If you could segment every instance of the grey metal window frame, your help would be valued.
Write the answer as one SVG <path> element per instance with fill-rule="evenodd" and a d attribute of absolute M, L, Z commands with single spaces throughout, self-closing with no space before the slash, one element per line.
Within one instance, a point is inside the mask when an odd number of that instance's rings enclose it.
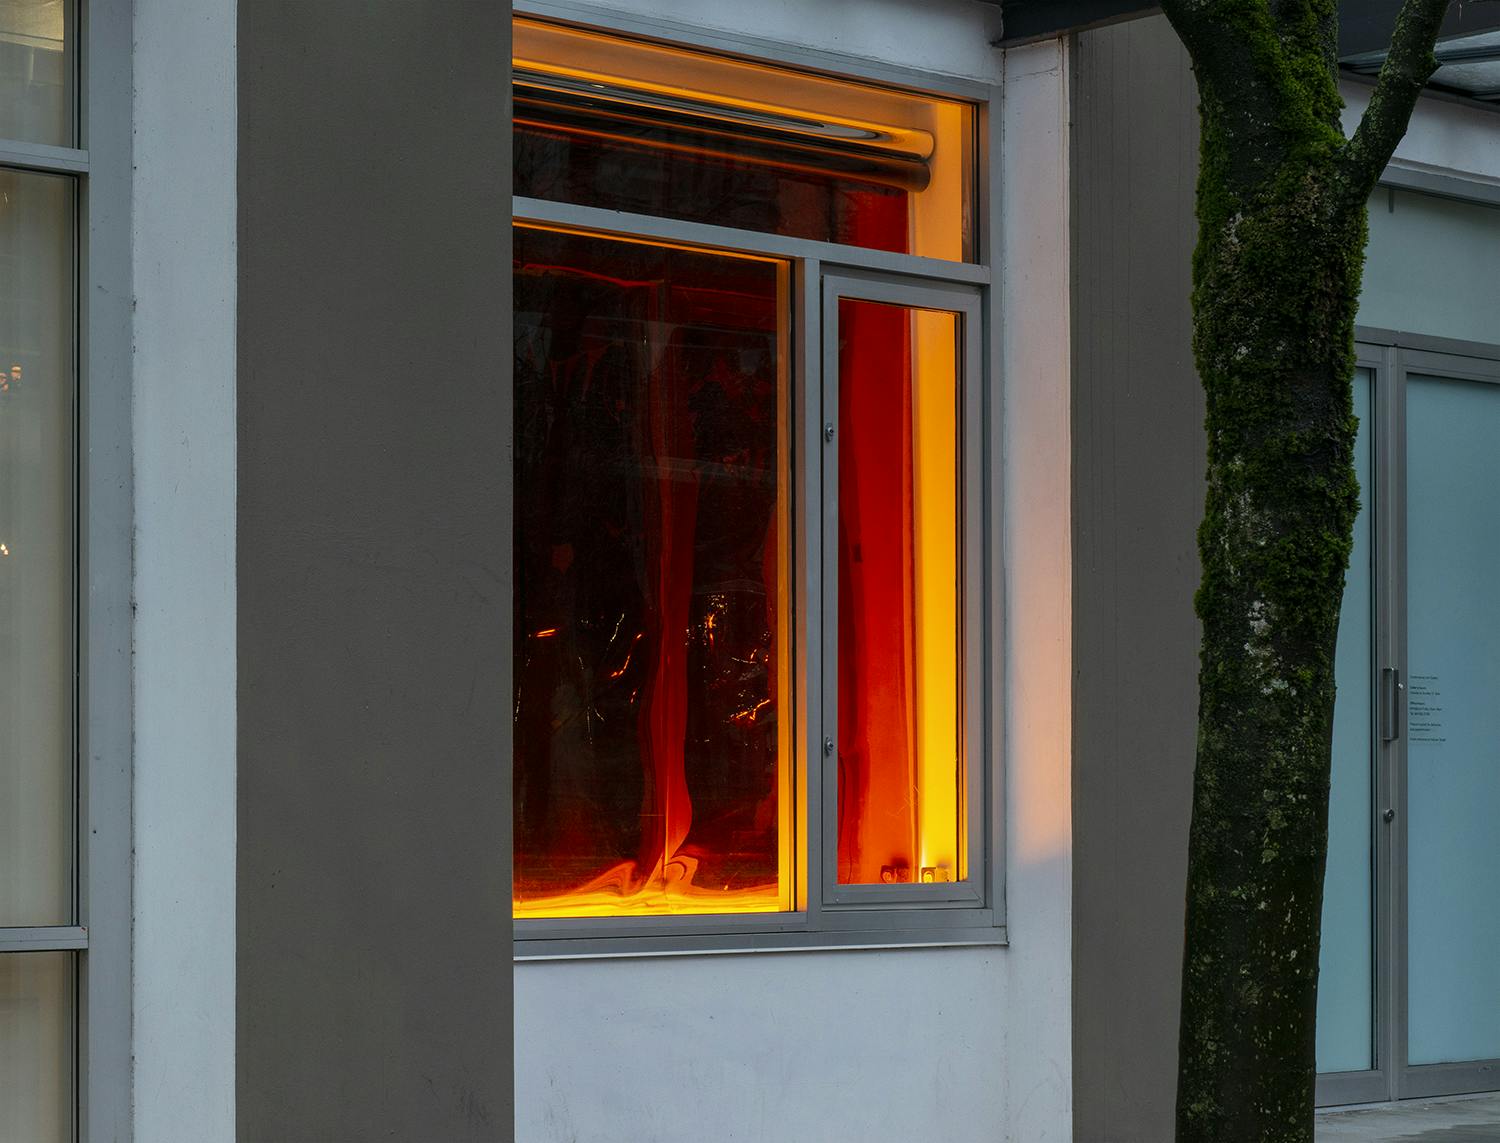
<path fill-rule="evenodd" d="M 792 267 L 792 442 L 796 753 L 793 778 L 801 805 L 793 877 L 797 908 L 792 912 L 736 915 L 550 919 L 516 919 L 514 956 L 526 960 L 1005 944 L 1002 732 L 1003 650 L 1001 535 L 997 405 L 999 288 L 989 267 L 998 264 L 999 196 L 989 157 L 999 154 L 999 89 L 990 85 L 553 0 L 517 0 L 514 13 L 617 34 L 970 102 L 975 106 L 974 262 L 957 262 L 524 197 L 513 198 L 514 220 L 782 258 Z M 820 723 L 823 612 L 813 604 L 821 595 L 822 440 L 825 356 L 825 282 L 910 298 L 944 299 L 940 308 L 965 310 L 966 413 L 977 412 L 965 431 L 964 508 L 974 532 L 965 537 L 965 560 L 974 562 L 962 605 L 975 656 L 965 661 L 970 743 L 972 830 L 970 870 L 977 891 L 960 901 L 938 899 L 942 893 L 882 894 L 860 900 L 829 900 L 820 841 L 825 816 Z M 935 885 L 873 888 L 942 890 Z"/>
<path fill-rule="evenodd" d="M 1500 1089 L 1500 1059 L 1417 1065 L 1407 1063 L 1408 999 L 1408 785 L 1405 690 L 1395 690 L 1387 702 L 1382 692 L 1382 670 L 1395 669 L 1398 679 L 1409 678 L 1406 595 L 1407 591 L 1406 398 L 1408 377 L 1416 375 L 1500 384 L 1500 346 L 1363 326 L 1356 329 L 1358 366 L 1373 370 L 1374 546 L 1374 661 L 1371 665 L 1372 731 L 1375 753 L 1370 815 L 1374 841 L 1374 1066 L 1366 1071 L 1320 1074 L 1317 1078 L 1317 1103 L 1323 1106 L 1438 1097 Z M 1394 703 L 1392 737 L 1382 734 L 1383 709 Z M 1387 810 L 1394 812 L 1389 824 L 1382 817 Z"/>
<path fill-rule="evenodd" d="M 131 538 L 133 523 L 131 475 L 131 256 L 130 233 L 132 50 L 132 6 L 75 0 L 67 10 L 75 41 L 68 67 L 75 91 L 75 148 L 0 140 L 0 167 L 70 176 L 74 183 L 75 537 L 77 542 L 74 596 L 74 925 L 0 929 L 0 954 L 68 950 L 75 954 L 74 1138 L 128 1142 L 131 1137 L 131 797 L 132 761 L 131 652 Z"/>
<path fill-rule="evenodd" d="M 984 579 L 982 556 L 982 439 L 976 365 L 982 361 L 980 299 L 977 290 L 953 284 L 914 284 L 847 270 L 823 274 L 822 407 L 819 420 L 825 425 L 821 466 L 821 641 L 822 659 L 820 704 L 823 749 L 808 758 L 822 758 L 821 815 L 813 819 L 821 824 L 821 900 L 825 908 L 857 905 L 893 908 L 977 907 L 988 898 L 983 859 L 976 870 L 980 876 L 950 883 L 874 885 L 840 885 L 836 866 L 838 787 L 838 628 L 837 521 L 839 501 L 839 439 L 833 431 L 839 406 L 839 302 L 847 298 L 958 314 L 961 320 L 959 451 L 960 464 L 961 562 L 962 760 L 963 788 L 972 795 L 965 798 L 964 844 L 968 853 L 984 854 L 981 690 L 983 662 L 980 618 Z"/>

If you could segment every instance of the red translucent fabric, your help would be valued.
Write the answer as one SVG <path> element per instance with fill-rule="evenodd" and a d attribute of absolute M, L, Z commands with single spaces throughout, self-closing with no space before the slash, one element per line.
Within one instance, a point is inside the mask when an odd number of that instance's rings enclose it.
<path fill-rule="evenodd" d="M 856 884 L 962 880 L 961 781 L 958 751 L 958 562 L 956 395 L 956 315 L 844 298 L 839 304 L 838 485 L 838 881 Z"/>
<path fill-rule="evenodd" d="M 786 318 L 782 268 L 773 262 L 535 228 L 518 228 L 515 237 L 515 906 L 518 917 L 773 910 L 788 907 L 783 856 L 785 805 L 780 724 L 785 622 L 778 590 L 785 554 L 779 410 L 783 400 L 780 357 Z"/>

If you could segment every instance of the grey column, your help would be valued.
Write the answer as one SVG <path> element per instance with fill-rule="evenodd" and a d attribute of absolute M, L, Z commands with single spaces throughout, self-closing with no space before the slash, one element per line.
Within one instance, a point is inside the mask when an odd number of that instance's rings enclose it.
<path fill-rule="evenodd" d="M 238 308 L 238 1138 L 245 1143 L 510 1140 L 512 1133 L 510 843 L 511 430 L 509 88 L 509 4 L 479 0 L 246 0 L 239 5 Z"/>
<path fill-rule="evenodd" d="M 1191 605 L 1199 575 L 1195 536 L 1204 497 L 1204 402 L 1190 354 L 1190 259 L 1197 231 L 1192 207 L 1197 154 L 1196 92 L 1184 51 L 1162 17 L 1082 33 L 1076 38 L 1073 130 L 1074 408 L 1074 1002 L 1075 1139 L 1080 1143 L 1157 1143 L 1172 1139 L 1187 838 L 1195 744 L 1198 625 Z"/>

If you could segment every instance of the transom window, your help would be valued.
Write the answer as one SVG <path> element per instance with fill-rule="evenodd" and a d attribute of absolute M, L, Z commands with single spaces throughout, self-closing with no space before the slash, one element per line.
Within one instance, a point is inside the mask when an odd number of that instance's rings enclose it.
<path fill-rule="evenodd" d="M 537 21 L 517 20 L 515 38 L 515 909 L 519 949 L 539 953 L 641 948 L 998 939 L 995 876 L 987 855 L 995 788 L 985 764 L 982 519 L 983 267 L 974 266 L 977 104 Z"/>

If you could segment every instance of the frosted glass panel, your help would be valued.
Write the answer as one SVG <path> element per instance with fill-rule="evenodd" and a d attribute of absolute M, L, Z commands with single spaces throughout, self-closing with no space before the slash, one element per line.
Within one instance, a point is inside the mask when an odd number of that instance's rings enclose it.
<path fill-rule="evenodd" d="M 73 1074 L 72 1060 L 73 954 L 62 952 L 0 954 L 0 1143 L 61 1143 L 72 1138 Z"/>
<path fill-rule="evenodd" d="M 1373 589 L 1371 489 L 1374 483 L 1371 459 L 1371 374 L 1360 369 L 1354 383 L 1355 410 L 1360 419 L 1355 458 L 1361 489 L 1360 513 L 1356 525 L 1341 614 L 1336 663 L 1337 697 L 1334 722 L 1328 861 L 1325 880 L 1317 1023 L 1317 1065 L 1320 1072 L 1361 1071 L 1373 1067 L 1372 786 L 1372 616 Z"/>
<path fill-rule="evenodd" d="M 1408 736 L 1409 1063 L 1417 1064 L 1500 1058 L 1500 759 L 1500 542 L 1500 385 L 1413 376 L 1407 388 L 1409 701 Z"/>
<path fill-rule="evenodd" d="M 65 924 L 71 922 L 73 501 L 73 182 L 61 177 L 0 169 L 0 926 Z"/>
<path fill-rule="evenodd" d="M 1500 263 L 1500 209 L 1380 187 L 1369 203 L 1369 237 L 1358 321 L 1369 326 L 1486 342 L 1495 341 L 1493 290 L 1495 266 Z"/>

